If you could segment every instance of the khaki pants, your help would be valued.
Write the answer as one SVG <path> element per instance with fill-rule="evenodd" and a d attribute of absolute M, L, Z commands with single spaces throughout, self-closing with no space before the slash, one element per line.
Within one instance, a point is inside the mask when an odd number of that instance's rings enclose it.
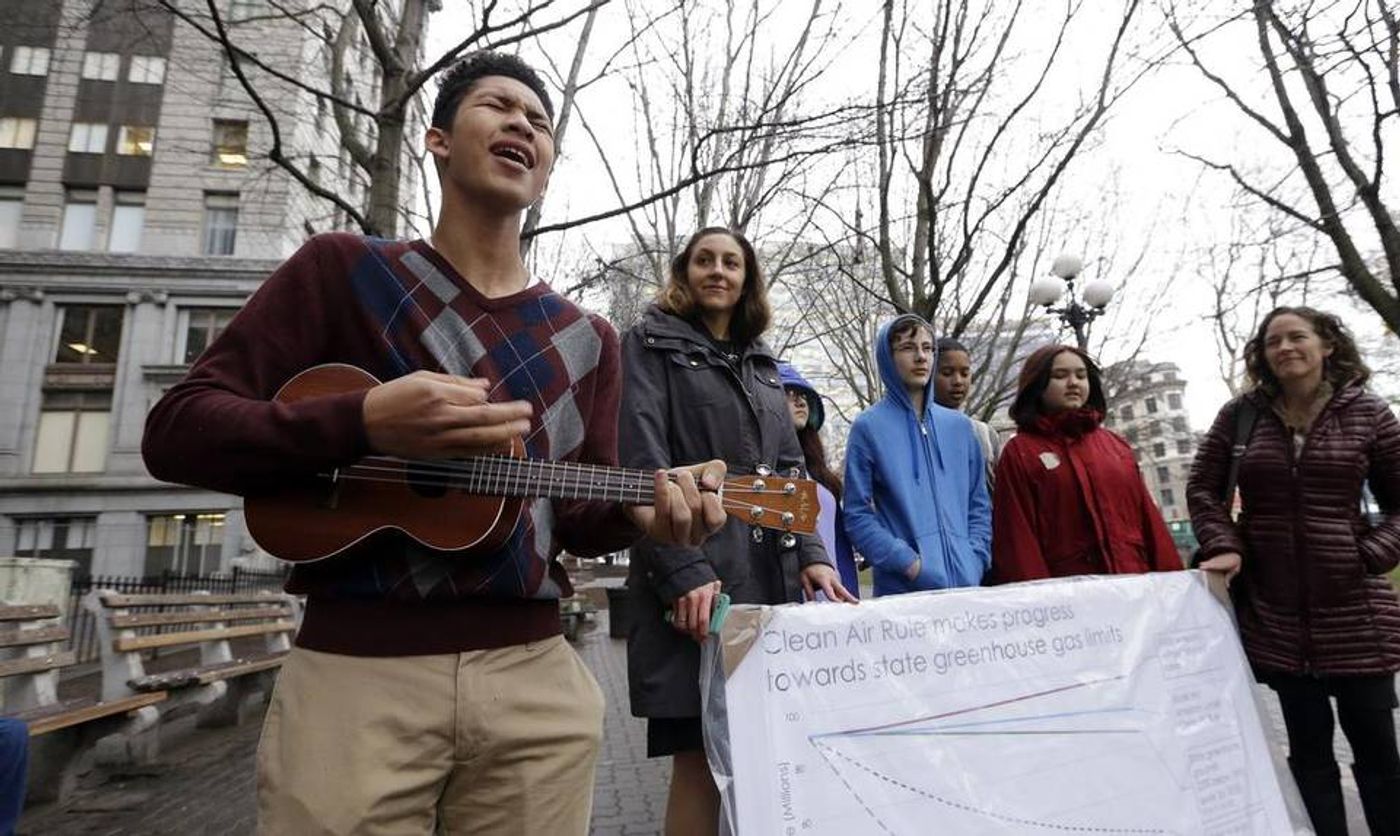
<path fill-rule="evenodd" d="M 561 636 L 521 646 L 448 655 L 378 658 L 344 656 L 294 648 L 282 668 L 265 722 L 258 752 L 259 834 L 430 834 L 585 834 L 588 830 L 596 760 L 602 732 L 603 698 L 595 679 Z"/>

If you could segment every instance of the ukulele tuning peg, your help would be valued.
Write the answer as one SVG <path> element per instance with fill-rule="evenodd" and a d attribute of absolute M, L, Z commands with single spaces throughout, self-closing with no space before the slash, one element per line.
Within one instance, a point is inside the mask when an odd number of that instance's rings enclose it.
<path fill-rule="evenodd" d="M 772 468 L 765 464 L 759 464 L 755 469 L 756 475 L 763 477 L 767 477 L 773 474 Z"/>
<path fill-rule="evenodd" d="M 790 532 L 783 535 L 780 541 L 782 549 L 794 549 L 797 543 L 796 536 Z"/>
<path fill-rule="evenodd" d="M 764 532 L 762 528 L 754 526 L 756 527 L 751 528 L 751 540 L 755 543 L 762 543 L 764 539 Z"/>
<path fill-rule="evenodd" d="M 795 479 L 801 478 L 802 472 L 800 467 L 795 466 L 788 469 L 786 474 L 788 478 Z"/>

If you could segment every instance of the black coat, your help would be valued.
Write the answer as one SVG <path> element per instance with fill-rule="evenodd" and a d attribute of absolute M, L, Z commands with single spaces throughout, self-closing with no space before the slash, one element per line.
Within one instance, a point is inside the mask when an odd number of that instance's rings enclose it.
<path fill-rule="evenodd" d="M 730 473 L 752 473 L 762 464 L 781 474 L 803 466 L 803 455 L 793 427 L 773 355 L 761 339 L 743 348 L 731 365 L 699 327 L 652 306 L 622 340 L 623 388 L 619 424 L 619 459 L 625 467 L 649 469 L 697 463 L 716 458 L 726 461 Z M 799 536 L 786 548 L 782 532 L 764 531 L 758 541 L 749 525 L 733 517 L 700 548 L 665 546 L 643 539 L 631 551 L 628 585 L 632 624 L 627 648 L 632 713 L 646 717 L 692 717 L 700 715 L 698 644 L 663 621 L 663 613 L 679 596 L 718 578 L 734 603 L 773 604 L 801 601 L 800 568 L 815 562 L 829 562 L 817 536 Z"/>

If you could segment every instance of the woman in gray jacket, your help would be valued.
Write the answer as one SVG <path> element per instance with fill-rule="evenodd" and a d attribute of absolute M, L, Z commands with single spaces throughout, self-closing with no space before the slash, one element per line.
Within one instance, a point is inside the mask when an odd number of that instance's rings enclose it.
<path fill-rule="evenodd" d="M 637 325 L 625 333 L 622 344 L 624 380 L 619 431 L 619 456 L 624 466 L 648 470 L 719 457 L 727 462 L 730 475 L 754 473 L 765 467 L 782 474 L 803 463 L 773 354 L 761 338 L 771 319 L 764 282 L 752 246 L 739 232 L 713 226 L 696 232 L 671 263 L 668 283 Z M 665 546 L 644 539 L 632 548 L 628 582 L 632 622 L 627 650 L 632 714 L 648 719 L 648 756 L 673 756 L 673 771 L 666 816 L 666 834 L 715 834 L 720 800 L 704 755 L 700 718 L 699 647 L 709 633 L 709 617 L 715 596 L 722 590 L 736 603 L 771 604 L 800 601 L 820 591 L 830 600 L 855 600 L 841 583 L 818 538 L 764 531 L 733 518 L 700 548 Z"/>

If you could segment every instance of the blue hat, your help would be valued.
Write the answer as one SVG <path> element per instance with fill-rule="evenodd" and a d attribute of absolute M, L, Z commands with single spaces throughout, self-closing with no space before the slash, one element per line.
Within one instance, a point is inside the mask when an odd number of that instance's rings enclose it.
<path fill-rule="evenodd" d="M 778 369 L 781 382 L 785 390 L 790 389 L 796 389 L 804 394 L 808 407 L 808 416 L 807 427 L 819 431 L 824 423 L 824 409 L 822 398 L 810 383 L 790 364 L 786 362 L 778 362 Z"/>

